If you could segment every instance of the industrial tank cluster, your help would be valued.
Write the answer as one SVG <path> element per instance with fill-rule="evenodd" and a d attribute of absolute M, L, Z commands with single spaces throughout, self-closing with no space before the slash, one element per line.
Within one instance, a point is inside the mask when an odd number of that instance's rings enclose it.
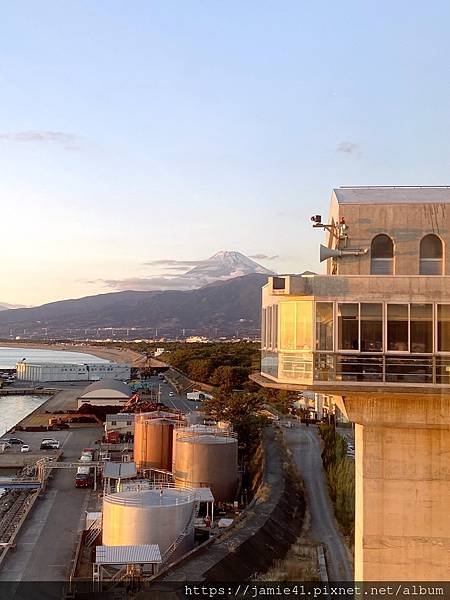
<path fill-rule="evenodd" d="M 196 425 L 186 426 L 186 422 L 176 414 L 156 412 L 136 415 L 134 447 L 134 458 L 138 469 L 160 469 L 173 473 L 176 486 L 182 488 L 210 487 L 216 501 L 233 501 L 237 483 L 238 455 L 238 443 L 236 434 L 223 427 L 216 426 Z"/>
<path fill-rule="evenodd" d="M 125 483 L 122 490 L 113 494 L 106 494 L 103 499 L 103 545 L 108 546 L 127 546 L 158 545 L 164 562 L 181 555 L 193 548 L 194 542 L 195 519 L 198 513 L 199 499 L 202 495 L 194 488 L 210 488 L 216 502 L 234 500 L 237 485 L 238 465 L 238 449 L 237 436 L 225 426 L 189 425 L 181 415 L 160 411 L 150 413 L 137 414 L 135 421 L 134 458 L 138 470 L 162 470 L 175 481 L 171 483 L 153 483 L 147 479 Z"/>
<path fill-rule="evenodd" d="M 157 544 L 163 557 L 170 553 L 172 547 L 175 554 L 184 553 L 194 546 L 195 491 L 159 486 L 148 490 L 120 492 L 104 496 L 103 502 L 103 544 L 107 546 L 135 546 L 149 544 Z M 178 544 L 174 547 L 176 540 Z"/>

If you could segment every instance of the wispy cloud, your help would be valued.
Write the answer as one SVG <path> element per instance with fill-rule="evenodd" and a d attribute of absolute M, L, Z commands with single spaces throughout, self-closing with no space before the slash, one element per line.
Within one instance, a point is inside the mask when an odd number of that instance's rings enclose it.
<path fill-rule="evenodd" d="M 184 278 L 167 276 L 164 275 L 160 276 L 145 277 L 141 278 L 137 277 L 120 279 L 110 279 L 100 280 L 106 287 L 120 291 L 128 290 L 143 291 L 181 290 L 186 290 L 198 287 L 197 281 Z M 94 281 L 90 283 L 95 283 Z"/>
<path fill-rule="evenodd" d="M 337 152 L 346 154 L 351 155 L 359 155 L 360 153 L 360 146 L 357 144 L 353 142 L 347 141 L 342 141 L 338 146 L 336 150 Z"/>
<path fill-rule="evenodd" d="M 256 260 L 274 260 L 280 257 L 278 256 L 280 255 L 275 255 L 271 256 L 263 253 L 256 253 L 258 254 L 249 255 L 249 258 Z"/>
<path fill-rule="evenodd" d="M 196 266 L 205 262 L 204 260 L 187 260 L 165 259 L 160 260 L 155 260 L 147 261 L 143 264 L 147 266 L 156 266 L 158 267 L 163 266 L 170 269 L 183 269 L 192 267 Z"/>
<path fill-rule="evenodd" d="M 28 130 L 30 131 L 8 132 L 0 132 L 0 141 L 18 143 L 45 143 L 62 145 L 66 149 L 78 149 L 80 143 L 82 138 L 76 135 L 57 131 L 39 130 Z"/>

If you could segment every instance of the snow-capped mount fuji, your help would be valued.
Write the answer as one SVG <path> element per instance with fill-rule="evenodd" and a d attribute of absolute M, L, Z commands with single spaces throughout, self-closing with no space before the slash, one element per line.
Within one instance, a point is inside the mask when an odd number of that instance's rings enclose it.
<path fill-rule="evenodd" d="M 211 283 L 230 279 L 256 273 L 260 274 L 273 275 L 273 271 L 266 268 L 239 252 L 235 251 L 227 251 L 223 250 L 218 252 L 209 258 L 201 262 L 180 277 L 193 287 L 202 287 Z"/>

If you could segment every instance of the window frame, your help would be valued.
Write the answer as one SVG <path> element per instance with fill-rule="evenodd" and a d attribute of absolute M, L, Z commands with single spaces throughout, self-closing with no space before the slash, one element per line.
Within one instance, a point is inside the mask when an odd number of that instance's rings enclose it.
<path fill-rule="evenodd" d="M 387 233 L 382 232 L 376 234 L 372 239 L 370 243 L 370 275 L 383 277 L 390 276 L 395 276 L 395 256 L 396 256 L 394 239 Z M 372 265 L 374 260 L 372 248 L 374 241 L 379 237 L 387 237 L 390 241 L 392 245 L 392 257 L 390 258 L 392 267 L 390 273 L 373 273 Z M 390 259 L 385 258 L 375 258 L 375 260 L 381 260 L 386 261 Z"/>
<path fill-rule="evenodd" d="M 444 240 L 437 233 L 431 232 L 424 235 L 419 241 L 418 255 L 419 259 L 418 266 L 418 272 L 419 276 L 428 277 L 437 277 L 445 275 L 445 247 Z M 437 259 L 422 258 L 421 250 L 423 241 L 428 237 L 433 237 L 440 241 L 441 247 L 441 255 L 440 259 L 441 267 L 440 273 L 436 274 L 425 274 L 421 272 L 421 268 L 422 260 L 432 262 L 437 262 Z"/>
<path fill-rule="evenodd" d="M 445 305 L 450 306 L 450 302 L 436 302 L 435 304 L 434 302 L 435 308 L 434 324 L 435 330 L 434 342 L 435 344 L 435 354 L 441 356 L 450 356 L 450 351 L 439 351 L 438 348 L 439 343 L 438 334 L 438 305 Z"/>
<path fill-rule="evenodd" d="M 332 305 L 333 332 L 332 337 L 332 350 L 323 350 L 316 348 L 313 349 L 313 352 L 320 353 L 328 353 L 330 354 L 338 351 L 337 348 L 336 338 L 337 320 L 337 302 L 332 300 L 314 300 L 313 315 L 313 325 L 314 341 L 316 344 L 317 324 L 317 313 L 316 308 L 317 304 L 323 304 L 323 303 Z"/>
<path fill-rule="evenodd" d="M 384 320 L 386 315 L 385 302 L 379 301 L 334 301 L 334 318 L 335 322 L 334 341 L 334 348 L 333 352 L 337 353 L 356 354 L 369 354 L 375 356 L 383 355 L 386 351 L 385 334 L 386 329 Z M 382 315 L 381 324 L 382 322 L 382 346 L 381 350 L 375 351 L 361 351 L 361 304 L 372 304 L 381 305 Z M 339 335 L 338 312 L 338 307 L 342 304 L 356 304 L 358 307 L 358 350 L 346 349 L 339 349 Z M 327 352 L 318 350 L 317 352 Z"/>

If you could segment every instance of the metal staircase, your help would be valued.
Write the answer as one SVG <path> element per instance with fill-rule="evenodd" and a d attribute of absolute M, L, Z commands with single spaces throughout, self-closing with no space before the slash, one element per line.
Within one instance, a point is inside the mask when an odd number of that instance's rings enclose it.
<path fill-rule="evenodd" d="M 195 520 L 198 516 L 200 506 L 200 502 L 194 500 L 193 509 L 189 521 L 184 529 L 172 544 L 168 548 L 162 557 L 162 565 L 167 564 L 169 560 L 174 553 L 183 541 L 186 536 L 189 532 L 194 526 Z"/>
<path fill-rule="evenodd" d="M 100 517 L 91 524 L 86 533 L 85 542 L 85 547 L 91 547 L 94 543 L 98 537 L 102 530 L 102 517 Z"/>

